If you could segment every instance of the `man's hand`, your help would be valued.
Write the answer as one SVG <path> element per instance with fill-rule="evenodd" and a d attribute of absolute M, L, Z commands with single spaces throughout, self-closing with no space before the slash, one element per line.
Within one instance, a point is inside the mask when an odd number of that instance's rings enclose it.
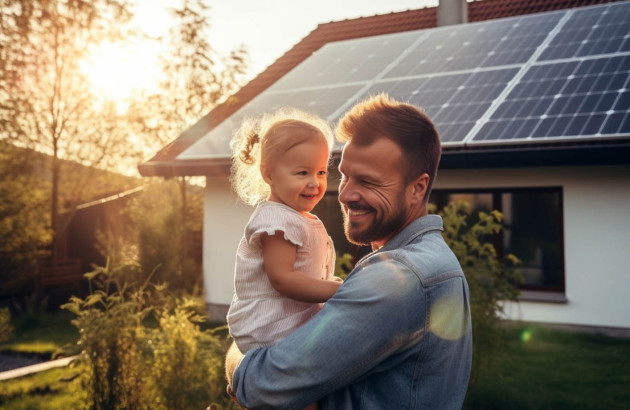
<path fill-rule="evenodd" d="M 237 399 L 235 394 L 232 389 L 230 384 L 228 384 L 226 390 L 227 393 L 230 397 L 233 402 L 240 406 L 240 404 Z M 207 408 L 206 410 L 208 410 Z"/>
<path fill-rule="evenodd" d="M 232 390 L 232 384 L 233 374 L 238 365 L 244 356 L 240 351 L 234 342 L 233 342 L 226 354 L 225 362 L 225 366 L 226 376 L 228 382 L 227 391 L 228 395 L 232 398 L 233 401 L 240 405 L 237 400 L 236 396 Z"/>
<path fill-rule="evenodd" d="M 229 385 L 233 384 L 232 383 L 233 374 L 238 365 L 244 356 L 240 351 L 234 342 L 233 342 L 226 354 L 225 363 L 226 377 Z"/>

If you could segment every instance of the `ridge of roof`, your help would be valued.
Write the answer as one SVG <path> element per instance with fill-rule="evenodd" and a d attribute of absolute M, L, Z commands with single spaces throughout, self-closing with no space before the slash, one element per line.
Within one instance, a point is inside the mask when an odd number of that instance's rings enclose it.
<path fill-rule="evenodd" d="M 321 23 L 314 29 L 260 73 L 222 103 L 216 106 L 194 125 L 168 144 L 147 161 L 137 167 L 143 176 L 162 176 L 185 175 L 185 167 L 168 170 L 164 169 L 184 150 L 281 78 L 312 54 L 328 43 L 359 38 L 432 28 L 437 27 L 437 6 L 408 10 Z M 620 0 L 474 0 L 468 3 L 468 23 L 574 8 L 620 1 Z M 193 168 L 199 169 L 198 163 Z"/>

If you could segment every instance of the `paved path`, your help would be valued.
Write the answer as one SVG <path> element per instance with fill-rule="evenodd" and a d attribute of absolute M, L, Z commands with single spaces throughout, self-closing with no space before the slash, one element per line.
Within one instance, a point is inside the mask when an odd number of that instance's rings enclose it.
<path fill-rule="evenodd" d="M 2 381 L 35 373 L 53 368 L 66 366 L 73 360 L 79 356 L 72 356 L 70 357 L 64 358 L 45 362 L 37 364 L 19 368 L 3 372 L 0 372 L 0 381 Z"/>

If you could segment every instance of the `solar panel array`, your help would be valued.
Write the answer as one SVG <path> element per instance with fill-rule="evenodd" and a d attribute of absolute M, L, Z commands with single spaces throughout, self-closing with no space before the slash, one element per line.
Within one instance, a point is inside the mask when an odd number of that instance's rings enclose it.
<path fill-rule="evenodd" d="M 229 155 L 229 141 L 244 117 L 273 111 L 287 104 L 316 113 L 334 123 L 357 102 L 379 92 L 385 92 L 397 99 L 410 102 L 423 108 L 436 124 L 444 145 L 500 144 L 584 139 L 626 137 L 630 134 L 630 1 L 524 16 L 364 38 L 327 44 L 181 154 L 179 159 L 225 157 Z"/>

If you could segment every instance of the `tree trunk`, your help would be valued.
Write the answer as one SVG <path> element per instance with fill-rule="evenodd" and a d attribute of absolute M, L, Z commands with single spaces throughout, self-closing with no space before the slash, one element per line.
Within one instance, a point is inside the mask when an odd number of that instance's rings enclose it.
<path fill-rule="evenodd" d="M 52 246 L 52 259 L 54 263 L 61 259 L 60 250 L 60 246 L 59 239 L 60 241 L 59 228 L 59 186 L 60 164 L 57 151 L 57 147 L 55 143 L 53 150 L 52 163 L 52 178 L 51 209 Z"/>
<path fill-rule="evenodd" d="M 181 217 L 182 225 L 181 240 L 181 244 L 180 263 L 179 272 L 183 275 L 183 270 L 185 263 L 186 258 L 188 254 L 188 244 L 187 235 L 188 231 L 187 226 L 187 202 L 186 181 L 186 177 L 182 175 L 180 182 L 181 204 Z"/>

